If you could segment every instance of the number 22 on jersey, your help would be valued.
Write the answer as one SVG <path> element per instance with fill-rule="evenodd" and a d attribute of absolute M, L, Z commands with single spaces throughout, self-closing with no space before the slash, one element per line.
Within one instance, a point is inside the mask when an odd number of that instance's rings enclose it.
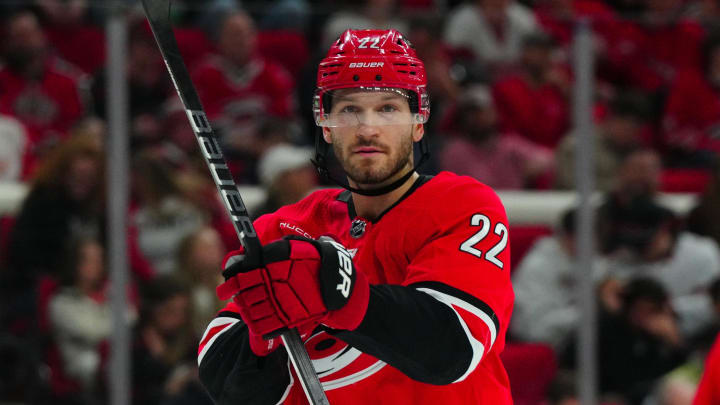
<path fill-rule="evenodd" d="M 496 223 L 493 230 L 494 234 L 500 236 L 500 240 L 488 250 L 485 252 L 476 248 L 475 245 L 484 240 L 488 235 L 492 226 L 491 220 L 485 215 L 477 213 L 473 215 L 470 220 L 471 227 L 480 227 L 480 229 L 473 235 L 461 244 L 460 250 L 473 255 L 479 258 L 483 258 L 501 269 L 504 267 L 504 263 L 496 257 L 507 247 L 508 237 L 508 231 L 506 225 L 500 222 Z"/>

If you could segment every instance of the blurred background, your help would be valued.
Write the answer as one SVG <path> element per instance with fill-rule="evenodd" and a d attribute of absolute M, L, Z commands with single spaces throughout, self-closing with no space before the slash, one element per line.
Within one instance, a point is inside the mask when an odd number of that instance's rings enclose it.
<path fill-rule="evenodd" d="M 251 214 L 257 216 L 296 201 L 317 187 L 328 186 L 309 165 L 315 131 L 311 110 L 317 64 L 333 41 L 347 28 L 397 28 L 409 38 L 426 67 L 432 112 L 428 127 L 432 158 L 421 170 L 431 175 L 445 169 L 476 178 L 497 190 L 508 211 L 516 304 L 503 357 L 517 404 L 579 404 L 577 330 L 583 320 L 578 285 L 583 277 L 591 282 L 595 347 L 598 402 L 606 404 L 690 404 L 707 354 L 720 326 L 720 0 L 274 0 L 173 0 L 172 17 L 180 49 Z M 120 17 L 125 27 L 128 101 L 127 131 L 129 178 L 127 225 L 128 296 L 115 316 L 129 332 L 129 399 L 132 404 L 210 404 L 197 376 L 196 347 L 206 325 L 222 305 L 214 295 L 222 257 L 239 243 L 203 160 L 139 4 L 131 1 L 71 0 L 0 0 L 0 355 L 0 404 L 109 404 L 112 321 L 109 294 L 108 201 L 118 197 L 108 192 L 109 127 L 108 56 L 116 42 L 105 29 L 110 18 Z M 592 266 L 578 266 L 576 169 L 579 141 L 591 143 L 593 179 Z M 591 32 L 589 92 L 578 92 L 573 47 L 578 22 L 585 21 Z M 579 94 L 589 95 L 586 111 L 577 111 Z M 590 125 L 577 125 L 583 113 Z"/>

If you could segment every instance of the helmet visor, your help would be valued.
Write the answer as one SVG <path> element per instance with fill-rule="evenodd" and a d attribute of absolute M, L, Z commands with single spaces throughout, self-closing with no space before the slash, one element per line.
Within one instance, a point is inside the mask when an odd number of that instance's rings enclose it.
<path fill-rule="evenodd" d="M 371 126 L 391 126 L 417 124 L 423 124 L 427 121 L 427 117 L 417 113 L 417 106 L 411 107 L 413 101 L 409 91 L 404 89 L 388 87 L 355 87 L 355 88 L 332 90 L 321 95 L 316 94 L 314 104 L 315 120 L 317 125 L 323 127 L 354 127 L 362 125 Z"/>

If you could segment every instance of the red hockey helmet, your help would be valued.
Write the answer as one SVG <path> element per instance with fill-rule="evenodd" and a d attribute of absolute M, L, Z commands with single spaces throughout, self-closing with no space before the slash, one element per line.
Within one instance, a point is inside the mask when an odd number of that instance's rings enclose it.
<path fill-rule="evenodd" d="M 429 116 L 429 102 L 426 89 L 427 82 L 423 62 L 419 59 L 410 43 L 396 29 L 388 30 L 346 30 L 332 46 L 327 55 L 319 65 L 316 90 L 313 105 L 315 121 L 318 126 L 335 126 L 329 114 L 331 92 L 338 89 L 358 88 L 370 91 L 397 91 L 401 89 L 408 97 L 412 113 L 411 119 L 408 123 L 426 123 Z"/>

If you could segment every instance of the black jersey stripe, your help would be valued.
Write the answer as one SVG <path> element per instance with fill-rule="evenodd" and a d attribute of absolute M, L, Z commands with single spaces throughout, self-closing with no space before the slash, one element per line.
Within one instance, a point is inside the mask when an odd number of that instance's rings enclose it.
<path fill-rule="evenodd" d="M 226 317 L 239 319 L 242 320 L 240 314 L 235 312 L 225 310 L 220 312 L 216 315 L 216 318 L 222 317 Z"/>

